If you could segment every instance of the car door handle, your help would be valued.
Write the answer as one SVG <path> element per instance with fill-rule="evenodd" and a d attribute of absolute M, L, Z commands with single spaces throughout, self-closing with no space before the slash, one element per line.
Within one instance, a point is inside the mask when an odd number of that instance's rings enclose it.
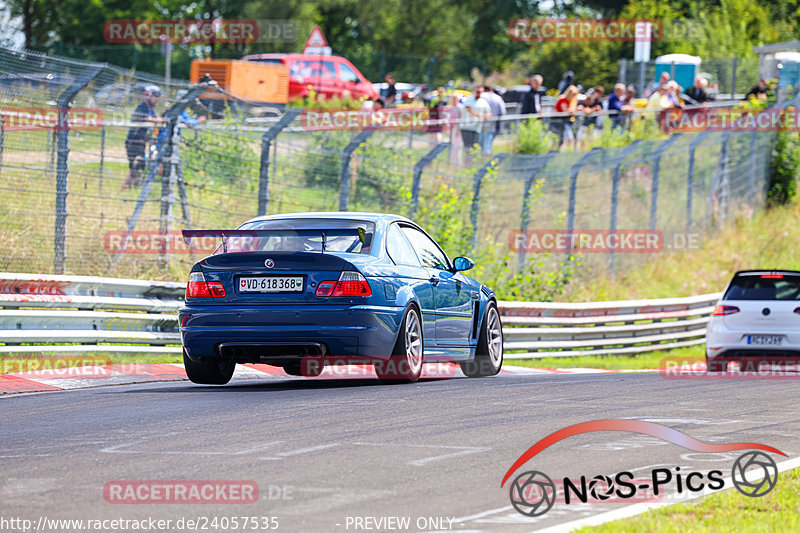
<path fill-rule="evenodd" d="M 429 281 L 430 283 L 435 286 L 438 285 L 438 284 L 440 280 L 438 277 L 434 276 L 429 279 Z"/>

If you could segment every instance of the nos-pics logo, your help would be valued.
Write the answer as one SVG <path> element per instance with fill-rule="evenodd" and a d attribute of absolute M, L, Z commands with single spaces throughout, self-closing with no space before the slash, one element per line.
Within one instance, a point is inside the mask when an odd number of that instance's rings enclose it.
<path fill-rule="evenodd" d="M 572 503 L 586 503 L 591 499 L 597 501 L 640 499 L 660 499 L 666 487 L 673 486 L 678 494 L 723 489 L 726 481 L 722 470 L 701 471 L 683 471 L 677 466 L 673 468 L 653 468 L 649 477 L 635 478 L 632 472 L 623 471 L 611 476 L 606 475 L 582 476 L 576 479 L 564 478 L 560 480 L 561 489 L 547 474 L 536 470 L 528 470 L 517 475 L 509 485 L 509 497 L 514 508 L 525 516 L 538 517 L 548 512 L 557 501 L 568 505 Z M 735 460 L 730 473 L 731 484 L 741 493 L 750 497 L 763 497 L 776 486 L 778 475 L 777 463 L 764 451 L 786 456 L 783 452 L 767 445 L 752 443 L 711 444 L 705 443 L 674 429 L 652 422 L 632 420 L 599 420 L 573 425 L 555 432 L 536 443 L 518 458 L 504 476 L 501 487 L 528 461 L 550 446 L 571 436 L 598 431 L 624 431 L 648 435 L 700 453 L 723 453 L 738 450 L 749 450 Z"/>

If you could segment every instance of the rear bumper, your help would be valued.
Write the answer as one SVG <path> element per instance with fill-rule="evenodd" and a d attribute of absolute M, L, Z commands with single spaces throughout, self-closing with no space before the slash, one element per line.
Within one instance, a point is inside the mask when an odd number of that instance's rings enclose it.
<path fill-rule="evenodd" d="M 286 344 L 286 353 L 297 357 L 296 345 L 322 345 L 325 357 L 350 358 L 354 361 L 364 361 L 386 359 L 391 355 L 402 320 L 405 308 L 363 305 L 340 305 L 294 306 L 284 305 L 262 306 L 206 305 L 183 307 L 179 312 L 181 339 L 187 354 L 192 360 L 221 356 L 220 345 L 235 346 L 239 343 L 249 349 L 237 352 L 247 362 L 267 361 L 257 357 L 259 344 L 270 347 L 263 352 L 272 356 L 280 355 L 281 344 Z"/>

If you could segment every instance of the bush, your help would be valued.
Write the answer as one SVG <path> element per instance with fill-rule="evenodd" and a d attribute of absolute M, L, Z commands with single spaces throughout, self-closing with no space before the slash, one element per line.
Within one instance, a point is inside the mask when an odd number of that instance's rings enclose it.
<path fill-rule="evenodd" d="M 789 205 L 793 203 L 797 189 L 797 181 L 800 174 L 800 139 L 797 132 L 780 132 L 777 136 L 776 144 L 773 149 L 767 203 L 768 207 L 783 205 Z"/>
<path fill-rule="evenodd" d="M 558 148 L 559 144 L 559 136 L 549 131 L 540 118 L 532 118 L 520 124 L 514 140 L 514 152 L 521 154 L 543 154 Z"/>

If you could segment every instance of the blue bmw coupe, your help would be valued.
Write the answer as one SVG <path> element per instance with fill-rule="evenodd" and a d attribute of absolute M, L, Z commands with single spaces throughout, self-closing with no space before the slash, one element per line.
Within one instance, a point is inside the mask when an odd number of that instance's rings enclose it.
<path fill-rule="evenodd" d="M 461 273 L 475 266 L 471 259 L 459 256 L 451 261 L 438 244 L 414 222 L 401 216 L 370 213 L 330 212 L 283 214 L 253 218 L 234 230 L 183 230 L 184 240 L 192 246 L 198 238 L 223 238 L 215 252 L 194 265 L 189 276 L 184 307 L 178 312 L 187 376 L 197 384 L 225 384 L 231 379 L 236 363 L 264 363 L 280 367 L 291 375 L 318 376 L 326 363 L 373 364 L 378 377 L 386 381 L 416 381 L 420 376 L 423 362 L 458 362 L 467 377 L 493 376 L 501 370 L 504 339 L 494 291 Z"/>

